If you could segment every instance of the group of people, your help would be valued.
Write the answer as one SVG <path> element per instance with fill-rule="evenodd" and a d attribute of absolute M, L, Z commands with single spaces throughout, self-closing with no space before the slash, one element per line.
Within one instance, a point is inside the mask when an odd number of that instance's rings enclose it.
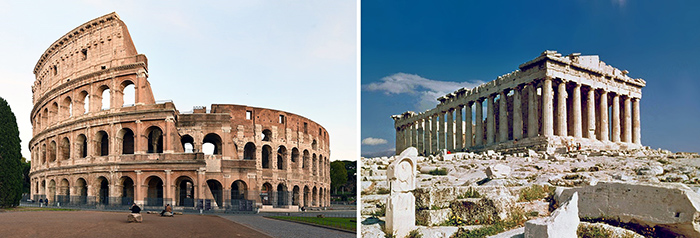
<path fill-rule="evenodd" d="M 40 205 L 48 206 L 48 199 L 40 199 L 39 201 Z"/>
<path fill-rule="evenodd" d="M 132 213 L 140 213 L 141 209 L 136 203 L 133 203 L 129 210 L 131 210 Z M 171 216 L 172 214 L 172 206 L 171 208 L 170 204 L 167 204 L 165 208 L 160 214 L 162 216 L 167 215 L 164 213 L 170 213 Z"/>

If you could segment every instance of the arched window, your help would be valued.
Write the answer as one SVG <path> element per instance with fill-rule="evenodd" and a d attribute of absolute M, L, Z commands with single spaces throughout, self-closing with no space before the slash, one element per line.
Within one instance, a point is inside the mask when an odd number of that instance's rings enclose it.
<path fill-rule="evenodd" d="M 194 139 L 189 135 L 185 135 L 181 136 L 181 143 L 183 147 L 183 151 L 186 153 L 193 153 L 194 151 Z"/>
<path fill-rule="evenodd" d="M 244 181 L 240 180 L 237 180 L 232 183 L 231 188 L 231 199 L 234 200 L 238 200 L 247 199 L 247 185 Z"/>
<path fill-rule="evenodd" d="M 47 162 L 48 162 L 47 157 L 46 144 L 42 144 L 41 153 L 41 163 L 43 164 Z"/>
<path fill-rule="evenodd" d="M 54 123 L 59 121 L 58 110 L 58 104 L 55 102 L 53 102 L 51 106 L 50 113 L 50 123 Z"/>
<path fill-rule="evenodd" d="M 315 153 L 312 156 L 312 175 L 317 175 L 317 157 Z"/>
<path fill-rule="evenodd" d="M 318 146 L 317 141 L 314 139 L 312 142 L 312 148 L 313 150 L 317 150 Z"/>
<path fill-rule="evenodd" d="M 279 183 L 277 187 L 277 205 L 281 206 L 286 205 L 288 205 L 287 199 L 288 200 L 287 188 L 283 183 Z"/>
<path fill-rule="evenodd" d="M 83 107 L 82 108 L 82 113 L 78 113 L 81 114 L 85 114 L 89 112 L 90 111 L 89 100 L 89 95 L 86 91 L 82 91 L 79 95 L 79 99 L 83 100 L 78 102 L 81 103 L 82 103 Z"/>
<path fill-rule="evenodd" d="M 62 109 L 61 117 L 64 118 L 68 118 L 72 117 L 72 101 L 70 97 L 65 97 L 61 105 Z"/>
<path fill-rule="evenodd" d="M 163 153 L 163 134 L 162 130 L 158 127 L 157 126 L 153 126 L 148 128 L 147 133 L 148 131 L 148 148 L 147 153 Z"/>
<path fill-rule="evenodd" d="M 68 138 L 69 137 L 65 137 L 61 140 L 60 148 L 61 154 L 60 158 L 62 159 L 60 160 L 66 160 L 70 159 L 70 142 Z"/>
<path fill-rule="evenodd" d="M 296 163 L 298 161 L 300 153 L 298 149 L 295 146 L 292 150 L 291 158 L 291 162 L 294 163 Z"/>
<path fill-rule="evenodd" d="M 176 179 L 176 203 L 174 203 L 178 206 L 193 207 L 194 205 L 195 190 L 195 186 L 192 179 L 186 176 L 182 176 Z"/>
<path fill-rule="evenodd" d="M 266 183 L 263 184 L 261 194 L 260 194 L 263 205 L 272 205 L 272 198 L 271 200 L 272 194 L 272 186 L 271 184 L 266 182 Z"/>
<path fill-rule="evenodd" d="M 287 156 L 287 152 L 286 147 L 280 145 L 277 151 L 277 169 L 282 170 L 284 170 L 286 166 L 285 165 L 285 161 Z"/>
<path fill-rule="evenodd" d="M 119 135 L 121 137 L 122 141 L 122 154 L 134 154 L 134 148 L 135 146 L 134 141 L 135 137 L 133 131 L 128 128 L 124 128 L 120 130 Z"/>
<path fill-rule="evenodd" d="M 218 134 L 212 133 L 210 133 L 205 136 L 203 140 L 203 146 L 202 151 L 203 149 L 204 154 L 213 155 L 221 155 L 222 153 L 222 142 L 221 138 Z"/>
<path fill-rule="evenodd" d="M 247 160 L 255 160 L 256 158 L 256 147 L 254 143 L 250 142 L 247 142 L 244 148 L 244 159 Z"/>
<path fill-rule="evenodd" d="M 264 145 L 262 148 L 262 168 L 270 168 L 270 156 L 272 152 L 271 147 L 268 145 Z"/>
<path fill-rule="evenodd" d="M 104 131 L 100 131 L 96 134 L 96 138 L 98 138 L 98 140 L 96 146 L 96 151 L 98 156 L 105 156 L 109 155 L 109 139 L 108 134 Z"/>
<path fill-rule="evenodd" d="M 134 106 L 135 104 L 135 87 L 133 83 L 133 82 L 127 80 L 122 83 L 122 94 L 123 92 L 122 99 L 122 107 L 127 107 Z"/>
<path fill-rule="evenodd" d="M 109 181 L 104 177 L 99 177 L 97 180 L 97 186 L 99 187 L 97 199 L 97 203 L 100 204 L 109 205 L 109 195 L 110 197 L 109 190 Z"/>
<path fill-rule="evenodd" d="M 55 162 L 56 160 L 56 143 L 55 141 L 51 141 L 49 145 L 48 153 L 49 158 L 49 162 Z"/>
<path fill-rule="evenodd" d="M 87 139 L 85 135 L 84 134 L 80 134 L 77 139 L 79 156 L 81 158 L 85 158 L 87 155 Z"/>
<path fill-rule="evenodd" d="M 272 136 L 272 132 L 268 129 L 266 129 L 262 131 L 263 135 L 263 137 L 262 141 L 271 141 Z"/>
<path fill-rule="evenodd" d="M 307 170 L 310 162 L 310 154 L 308 150 L 304 150 L 303 153 L 302 169 L 303 168 Z"/>
<path fill-rule="evenodd" d="M 106 86 L 102 86 L 101 88 L 100 86 L 101 98 L 101 110 L 106 110 L 111 108 L 110 101 L 110 89 Z"/>

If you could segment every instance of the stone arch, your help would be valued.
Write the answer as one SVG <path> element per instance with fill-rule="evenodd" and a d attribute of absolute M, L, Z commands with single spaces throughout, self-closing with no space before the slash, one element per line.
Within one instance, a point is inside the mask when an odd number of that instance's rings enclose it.
<path fill-rule="evenodd" d="M 312 190 L 312 206 L 318 206 L 318 191 L 316 186 L 314 186 Z"/>
<path fill-rule="evenodd" d="M 302 167 L 304 169 L 308 169 L 309 167 L 310 159 L 310 155 L 309 151 L 305 149 L 303 152 L 303 156 Z"/>
<path fill-rule="evenodd" d="M 266 182 L 262 185 L 260 197 L 261 195 L 261 201 L 263 205 L 273 205 L 273 202 L 271 197 L 272 195 L 272 185 L 268 182 Z"/>
<path fill-rule="evenodd" d="M 72 117 L 73 105 L 72 100 L 70 96 L 66 96 L 62 101 L 61 106 L 62 110 L 60 118 L 68 118 Z"/>
<path fill-rule="evenodd" d="M 64 197 L 62 198 L 64 199 L 57 199 L 60 201 L 65 204 L 66 203 L 69 201 L 70 193 L 70 184 L 68 180 L 69 179 L 63 178 L 59 184 L 58 194 Z"/>
<path fill-rule="evenodd" d="M 41 164 L 44 164 L 48 162 L 47 157 L 46 145 L 44 142 L 41 147 Z"/>
<path fill-rule="evenodd" d="M 262 158 L 261 162 L 262 166 L 262 168 L 270 168 L 270 159 L 272 152 L 272 150 L 270 146 L 268 145 L 263 145 L 262 150 L 261 158 Z"/>
<path fill-rule="evenodd" d="M 314 153 L 312 157 L 312 165 L 311 163 L 312 171 L 312 175 L 317 175 L 317 157 L 315 153 Z"/>
<path fill-rule="evenodd" d="M 83 203 L 83 205 L 86 201 L 87 196 L 88 192 L 87 183 L 85 179 L 83 178 L 78 178 L 75 183 L 74 189 L 75 191 L 75 195 L 80 197 L 82 197 L 78 199 L 78 201 Z"/>
<path fill-rule="evenodd" d="M 311 194 L 310 190 L 308 186 L 304 186 L 304 191 L 303 198 L 304 206 L 306 207 L 310 207 L 311 205 L 311 200 L 310 198 Z"/>
<path fill-rule="evenodd" d="M 231 199 L 234 200 L 239 200 L 248 199 L 247 196 L 248 190 L 247 185 L 244 181 L 240 180 L 235 180 L 231 185 Z"/>
<path fill-rule="evenodd" d="M 60 144 L 60 159 L 62 160 L 66 160 L 70 159 L 70 141 L 68 137 L 63 137 Z"/>
<path fill-rule="evenodd" d="M 163 181 L 159 176 L 155 175 L 151 175 L 145 180 L 147 187 L 147 199 L 146 206 L 163 206 L 163 195 L 164 185 Z"/>
<path fill-rule="evenodd" d="M 301 205 L 299 204 L 300 194 L 300 190 L 299 186 L 295 185 L 293 188 L 292 193 L 292 205 Z"/>
<path fill-rule="evenodd" d="M 108 156 L 109 154 L 109 138 L 108 133 L 102 130 L 101 130 L 96 133 L 96 141 L 95 148 L 96 156 Z"/>
<path fill-rule="evenodd" d="M 277 195 L 276 197 L 278 206 L 283 206 L 288 205 L 288 201 L 287 203 L 289 197 L 287 191 L 287 186 L 283 183 L 279 183 L 277 187 Z"/>
<path fill-rule="evenodd" d="M 318 170 L 318 174 L 319 176 L 323 176 L 324 166 L 324 159 L 322 155 L 320 153 L 319 155 L 318 164 L 319 162 Z"/>
<path fill-rule="evenodd" d="M 123 176 L 120 178 L 121 192 L 121 205 L 130 205 L 134 202 L 135 192 L 135 185 L 134 181 L 131 177 L 127 176 Z"/>
<path fill-rule="evenodd" d="M 180 139 L 183 150 L 186 153 L 193 153 L 194 151 L 194 138 L 191 136 L 186 134 L 186 135 L 181 136 L 181 139 Z"/>
<path fill-rule="evenodd" d="M 57 149 L 56 142 L 52 140 L 49 144 L 48 151 L 48 156 L 49 162 L 56 162 L 56 153 Z"/>
<path fill-rule="evenodd" d="M 89 98 L 90 100 L 89 94 L 88 92 L 83 90 L 79 93 L 78 100 L 75 102 L 78 104 L 78 108 L 77 109 L 79 113 L 76 114 L 85 114 L 89 112 Z"/>
<path fill-rule="evenodd" d="M 39 112 L 34 119 L 35 125 L 36 123 L 35 129 L 41 129 L 42 127 L 42 125 L 41 120 L 42 116 L 41 112 Z"/>
<path fill-rule="evenodd" d="M 135 150 L 135 135 L 133 131 L 129 128 L 125 128 L 127 127 L 121 129 L 118 133 L 118 137 L 121 141 L 121 154 L 125 155 L 130 154 L 134 154 Z"/>
<path fill-rule="evenodd" d="M 48 189 L 47 197 L 52 203 L 55 202 L 56 196 L 56 183 L 54 179 L 49 180 Z"/>
<path fill-rule="evenodd" d="M 80 159 L 81 158 L 85 158 L 87 155 L 87 148 L 88 144 L 87 141 L 87 137 L 83 134 L 79 134 L 77 138 L 77 147 Z"/>
<path fill-rule="evenodd" d="M 268 142 L 272 140 L 272 134 L 271 130 L 267 129 L 266 129 L 262 131 L 263 136 L 262 141 L 268 141 Z"/>
<path fill-rule="evenodd" d="M 253 142 L 249 142 L 245 144 L 244 149 L 244 159 L 247 160 L 255 160 L 256 158 L 256 147 L 254 143 Z"/>
<path fill-rule="evenodd" d="M 111 92 L 110 88 L 106 85 L 103 85 L 98 88 L 98 92 L 100 92 L 100 94 L 99 101 L 97 101 L 98 105 L 97 110 L 106 110 L 111 108 Z"/>
<path fill-rule="evenodd" d="M 195 185 L 192 178 L 188 176 L 185 175 L 178 177 L 175 181 L 176 188 L 175 205 L 179 206 L 190 207 L 194 207 L 194 199 L 196 195 L 195 190 Z"/>
<path fill-rule="evenodd" d="M 120 84 L 119 93 L 117 99 L 118 105 L 121 105 L 121 107 L 127 107 L 135 105 L 136 103 L 135 84 L 130 80 L 125 80 Z"/>
<path fill-rule="evenodd" d="M 221 183 L 217 180 L 215 179 L 210 179 L 206 181 L 209 189 L 218 207 L 223 207 L 223 187 Z"/>
<path fill-rule="evenodd" d="M 291 162 L 296 164 L 299 159 L 300 154 L 299 150 L 295 147 L 292 148 L 291 158 Z"/>
<path fill-rule="evenodd" d="M 278 147 L 277 154 L 277 163 L 276 165 L 278 170 L 283 170 L 287 168 L 286 161 L 287 154 L 287 150 L 286 147 L 281 145 L 281 146 Z"/>
<path fill-rule="evenodd" d="M 157 126 L 151 126 L 145 131 L 147 136 L 147 153 L 163 153 L 163 132 L 161 128 Z"/>
<path fill-rule="evenodd" d="M 49 113 L 48 108 L 44 108 L 44 111 L 42 117 L 42 124 L 45 126 L 43 127 L 48 127 L 49 125 Z"/>
<path fill-rule="evenodd" d="M 58 102 L 53 102 L 51 105 L 49 112 L 50 114 L 50 124 L 56 123 L 56 122 L 60 121 L 59 114 Z"/>
<path fill-rule="evenodd" d="M 97 192 L 96 201 L 98 204 L 109 205 L 109 196 L 110 198 L 109 189 L 110 191 L 109 181 L 106 177 L 102 176 L 99 176 L 96 180 L 95 185 Z"/>
<path fill-rule="evenodd" d="M 209 133 L 204 137 L 203 142 L 202 152 L 206 154 L 221 155 L 222 153 L 222 140 L 220 136 L 216 133 Z M 210 145 L 206 147 L 213 147 L 213 150 L 205 149 L 205 145 L 209 144 Z"/>

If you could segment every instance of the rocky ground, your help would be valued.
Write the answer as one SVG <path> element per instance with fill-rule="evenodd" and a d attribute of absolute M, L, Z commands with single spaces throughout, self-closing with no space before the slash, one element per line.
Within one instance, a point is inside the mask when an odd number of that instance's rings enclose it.
<path fill-rule="evenodd" d="M 696 153 L 675 153 L 665 150 L 645 148 L 631 151 L 608 151 L 586 150 L 558 154 L 530 151 L 512 154 L 503 154 L 495 152 L 442 154 L 437 156 L 418 157 L 417 189 L 413 192 L 416 197 L 416 218 L 418 226 L 417 232 L 427 237 L 446 237 L 455 236 L 466 237 L 470 230 L 475 231 L 497 229 L 485 233 L 490 234 L 522 227 L 524 221 L 547 216 L 556 206 L 552 199 L 556 187 L 577 187 L 595 184 L 601 181 L 622 181 L 628 183 L 661 184 L 668 183 L 684 183 L 696 192 L 700 186 L 700 156 Z M 385 170 L 394 157 L 362 158 L 362 237 L 385 237 L 383 230 L 384 205 L 389 193 Z M 612 234 L 628 234 L 616 228 Z M 621 237 L 634 237 L 630 236 L 617 235 Z"/>

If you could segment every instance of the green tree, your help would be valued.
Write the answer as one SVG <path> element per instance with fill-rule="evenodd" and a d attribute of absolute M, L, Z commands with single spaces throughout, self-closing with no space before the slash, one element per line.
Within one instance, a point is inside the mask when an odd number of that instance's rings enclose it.
<path fill-rule="evenodd" d="M 17 125 L 15 116 L 6 100 L 0 96 L 0 207 L 13 207 L 18 205 L 22 195 L 22 182 L 23 178 L 22 173 L 20 145 L 19 131 Z"/>
<path fill-rule="evenodd" d="M 345 168 L 345 163 L 342 161 L 332 161 L 330 169 L 331 185 L 337 195 L 337 188 L 347 183 L 348 175 L 347 177 L 347 172 Z"/>
<path fill-rule="evenodd" d="M 23 179 L 23 186 L 22 193 L 30 193 L 30 179 L 29 174 L 31 167 L 31 161 L 27 161 L 26 158 L 22 157 L 21 163 Z"/>

